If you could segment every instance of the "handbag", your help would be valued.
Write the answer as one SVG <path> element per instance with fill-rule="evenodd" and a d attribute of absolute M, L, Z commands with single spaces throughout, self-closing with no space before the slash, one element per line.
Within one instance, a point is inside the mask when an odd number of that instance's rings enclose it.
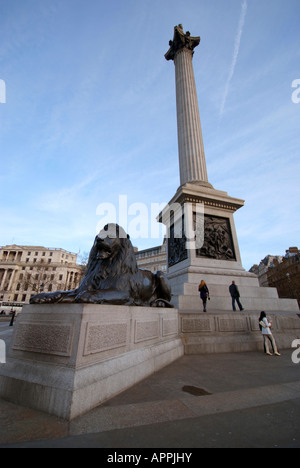
<path fill-rule="evenodd" d="M 268 328 L 268 327 L 265 323 L 264 321 L 260 321 L 259 324 L 260 325 L 264 328 Z"/>

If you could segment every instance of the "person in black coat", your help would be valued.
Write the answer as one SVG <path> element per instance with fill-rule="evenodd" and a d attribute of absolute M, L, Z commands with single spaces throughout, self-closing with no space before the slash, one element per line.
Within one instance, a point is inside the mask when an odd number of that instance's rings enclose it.
<path fill-rule="evenodd" d="M 207 300 L 208 298 L 209 300 L 209 291 L 207 286 L 204 280 L 203 279 L 199 285 L 198 289 L 200 293 L 200 298 L 202 299 L 203 305 L 203 312 L 207 312 L 206 308 Z"/>
<path fill-rule="evenodd" d="M 240 294 L 238 288 L 235 283 L 235 281 L 232 281 L 232 283 L 229 287 L 229 291 L 231 295 L 232 299 L 232 305 L 233 311 L 236 311 L 235 301 L 236 301 L 239 307 L 240 311 L 244 310 L 242 305 L 239 299 L 240 298 Z"/>

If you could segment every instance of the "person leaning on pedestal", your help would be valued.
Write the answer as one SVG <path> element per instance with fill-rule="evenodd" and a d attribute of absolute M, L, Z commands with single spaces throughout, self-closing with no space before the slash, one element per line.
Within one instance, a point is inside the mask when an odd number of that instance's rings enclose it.
<path fill-rule="evenodd" d="M 266 312 L 262 311 L 259 318 L 259 326 L 263 336 L 264 340 L 264 344 L 265 352 L 266 354 L 271 356 L 272 354 L 269 349 L 269 341 L 271 342 L 274 354 L 277 356 L 280 356 L 274 337 L 270 329 L 272 326 L 272 321 L 267 318 L 265 313 Z"/>

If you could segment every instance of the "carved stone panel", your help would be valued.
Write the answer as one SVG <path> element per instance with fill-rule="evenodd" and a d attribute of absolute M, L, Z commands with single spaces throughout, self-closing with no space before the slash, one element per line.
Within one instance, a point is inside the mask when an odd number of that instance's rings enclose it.
<path fill-rule="evenodd" d="M 208 215 L 204 215 L 204 242 L 202 248 L 196 250 L 197 257 L 205 257 L 220 260 L 236 260 L 236 257 L 230 223 L 229 219 L 221 217 Z"/>
<path fill-rule="evenodd" d="M 120 323 L 114 323 L 88 324 L 87 326 L 85 346 L 84 351 L 84 355 L 88 355 L 121 347 L 126 346 L 127 342 L 127 333 L 128 331 L 127 322 Z"/>
<path fill-rule="evenodd" d="M 300 329 L 300 324 L 299 315 L 295 315 L 295 317 L 280 317 L 279 319 L 280 327 L 284 330 L 296 330 Z M 274 319 L 273 321 L 273 327 L 274 325 Z"/>
<path fill-rule="evenodd" d="M 229 318 L 223 318 L 225 319 L 220 318 L 219 320 L 218 318 L 218 327 L 220 332 L 247 332 L 248 328 L 246 318 L 242 319 L 236 318 L 233 319 Z"/>
<path fill-rule="evenodd" d="M 208 318 L 182 318 L 181 331 L 184 333 L 206 332 L 209 332 L 213 331 L 212 328 L 211 320 Z"/>
<path fill-rule="evenodd" d="M 147 340 L 154 339 L 159 337 L 159 321 L 157 318 L 156 320 L 148 321 L 142 321 L 136 320 L 135 327 L 135 337 L 134 339 L 135 343 L 136 343 Z"/>
<path fill-rule="evenodd" d="M 170 231 L 169 236 L 167 243 L 168 247 L 168 266 L 170 267 L 188 258 L 188 253 L 186 247 L 186 237 L 184 233 L 184 217 L 182 217 L 182 223 L 181 228 L 177 233 L 173 223 L 170 227 Z"/>
<path fill-rule="evenodd" d="M 12 349 L 32 352 L 64 356 L 70 356 L 71 352 L 73 337 L 73 324 L 46 322 L 41 323 L 35 322 L 34 323 L 28 322 L 19 322 L 18 327 Z"/>
<path fill-rule="evenodd" d="M 177 318 L 171 319 L 164 319 L 163 317 L 162 335 L 165 336 L 178 334 L 178 320 Z"/>
<path fill-rule="evenodd" d="M 258 332 L 259 331 L 260 332 L 259 324 L 257 318 L 250 317 L 249 320 L 251 331 L 256 332 L 256 331 Z"/>

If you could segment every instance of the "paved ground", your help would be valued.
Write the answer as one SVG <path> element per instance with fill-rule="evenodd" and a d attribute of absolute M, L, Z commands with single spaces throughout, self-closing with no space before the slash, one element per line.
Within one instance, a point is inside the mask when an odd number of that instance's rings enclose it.
<path fill-rule="evenodd" d="M 300 447 L 300 364 L 293 364 L 291 358 L 292 350 L 284 350 L 281 357 L 268 357 L 261 352 L 185 356 L 103 405 L 76 419 L 69 423 L 49 415 L 0 400 L 0 447 L 5 447 L 78 448 L 76 447 L 174 449 L 208 447 Z"/>

